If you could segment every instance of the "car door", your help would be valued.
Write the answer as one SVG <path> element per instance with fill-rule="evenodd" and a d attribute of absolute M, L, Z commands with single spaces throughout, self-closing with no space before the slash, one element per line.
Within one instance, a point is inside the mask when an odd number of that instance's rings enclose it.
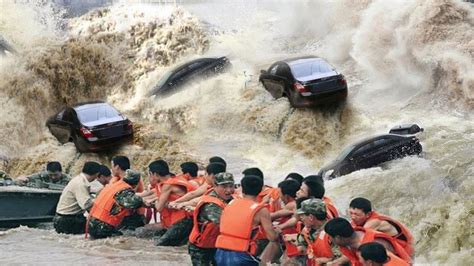
<path fill-rule="evenodd" d="M 390 160 L 390 156 L 393 142 L 390 138 L 386 137 L 382 137 L 375 140 L 374 139 L 373 145 L 373 149 L 371 153 L 370 152 L 370 156 L 369 160 L 371 160 L 374 166 Z"/>
<path fill-rule="evenodd" d="M 371 159 L 371 155 L 373 144 L 374 143 L 370 142 L 362 145 L 355 150 L 352 159 L 355 169 L 356 170 L 360 169 L 369 168 L 373 166 Z M 351 160 L 351 158 L 348 159 Z"/>
<path fill-rule="evenodd" d="M 261 74 L 260 79 L 263 84 L 263 85 L 267 91 L 269 91 L 272 96 L 276 99 L 277 99 L 283 96 L 283 91 L 280 86 L 279 80 L 277 74 L 278 69 L 281 67 L 281 64 L 277 63 L 273 65 L 272 65 L 267 72 Z"/>
<path fill-rule="evenodd" d="M 69 141 L 71 136 L 71 129 L 73 125 L 73 113 L 71 108 L 66 108 L 66 109 L 57 114 L 56 118 L 53 123 L 50 124 L 50 129 L 53 135 L 57 138 L 59 142 L 63 144 Z"/>

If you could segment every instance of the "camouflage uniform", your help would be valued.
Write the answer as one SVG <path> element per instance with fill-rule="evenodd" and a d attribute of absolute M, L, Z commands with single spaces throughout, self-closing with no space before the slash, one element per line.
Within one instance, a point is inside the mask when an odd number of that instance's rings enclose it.
<path fill-rule="evenodd" d="M 121 208 L 133 209 L 137 209 L 143 205 L 143 199 L 135 194 L 135 191 L 132 189 L 127 189 L 117 193 L 114 198 L 118 204 L 116 204 L 112 207 L 111 214 L 114 215 L 119 213 Z M 121 235 L 123 234 L 119 230 L 122 226 L 121 224 L 118 229 L 106 223 L 94 218 L 91 218 L 88 223 L 88 230 L 90 234 L 93 238 L 104 238 L 112 236 Z"/>
<path fill-rule="evenodd" d="M 49 173 L 47 171 L 43 171 L 32 175 L 27 177 L 28 179 L 26 186 L 30 187 L 41 188 L 59 189 L 60 190 L 64 188 L 69 182 L 72 178 L 68 175 L 63 173 L 61 173 L 61 177 L 58 181 L 53 181 L 50 177 Z"/>
<path fill-rule="evenodd" d="M 0 186 L 5 186 L 10 185 L 12 184 L 12 180 L 6 173 L 6 172 L 0 170 Z"/>
<path fill-rule="evenodd" d="M 217 265 L 214 258 L 216 249 L 207 249 L 198 247 L 191 243 L 189 243 L 188 250 L 189 254 L 190 254 L 193 266 L 198 266 Z M 198 215 L 198 220 L 200 223 L 209 222 L 219 225 L 221 216 L 223 209 L 217 205 L 213 203 L 207 203 L 202 206 Z M 216 184 L 234 183 L 232 174 L 227 173 L 221 173 L 216 176 Z M 227 204 L 233 199 L 225 200 L 219 197 L 215 191 L 211 191 L 208 195 L 218 198 Z"/>
<path fill-rule="evenodd" d="M 326 206 L 322 200 L 313 198 L 311 198 L 306 200 L 301 203 L 301 208 L 296 211 L 297 214 L 311 214 L 316 215 L 320 213 L 325 213 L 322 215 L 326 215 Z M 324 225 L 317 229 L 309 229 L 308 239 L 312 242 L 314 242 L 324 228 Z M 330 245 L 335 258 L 341 257 L 342 255 L 339 248 L 336 244 L 331 242 Z M 308 245 L 304 238 L 303 234 L 301 232 L 297 237 L 297 246 L 304 246 L 306 249 Z M 307 228 L 303 229 L 306 230 Z"/>

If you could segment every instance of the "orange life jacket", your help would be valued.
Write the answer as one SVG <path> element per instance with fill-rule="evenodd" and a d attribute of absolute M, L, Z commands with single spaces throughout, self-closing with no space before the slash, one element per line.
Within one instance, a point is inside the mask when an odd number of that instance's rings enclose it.
<path fill-rule="evenodd" d="M 284 241 L 284 242 L 286 249 L 285 251 L 288 257 L 300 256 L 303 255 L 292 242 L 286 241 Z M 301 223 L 297 224 L 295 226 L 283 229 L 282 232 L 283 235 L 290 234 L 298 234 L 301 230 Z M 281 225 L 293 217 L 289 216 L 287 217 L 283 217 L 279 220 Z"/>
<path fill-rule="evenodd" d="M 251 237 L 254 230 L 253 223 L 254 217 L 258 211 L 262 209 L 264 206 L 246 198 L 239 198 L 241 199 L 236 199 L 230 202 L 223 211 L 220 222 L 220 233 L 216 241 L 216 248 L 231 250 L 241 252 L 247 252 L 254 256 L 256 250 L 256 237 Z"/>
<path fill-rule="evenodd" d="M 279 189 L 268 186 L 264 186 L 261 191 L 257 197 L 257 201 L 262 204 L 263 199 L 268 196 L 270 200 L 269 202 L 264 204 L 264 208 L 265 206 L 270 212 L 274 212 L 282 208 L 279 199 Z M 260 240 L 262 239 L 266 239 L 266 235 L 262 228 L 261 227 L 256 237 L 256 239 Z M 279 205 L 279 207 L 276 206 Z"/>
<path fill-rule="evenodd" d="M 205 176 L 199 176 L 193 179 L 192 180 L 198 184 L 200 186 L 202 186 L 205 182 L 206 184 L 206 181 Z"/>
<path fill-rule="evenodd" d="M 215 248 L 215 244 L 217 237 L 219 234 L 219 226 L 213 223 L 208 221 L 204 223 L 200 223 L 198 220 L 198 216 L 201 208 L 204 204 L 213 203 L 224 209 L 226 205 L 223 201 L 216 197 L 212 196 L 204 195 L 201 200 L 196 207 L 193 214 L 193 228 L 189 237 L 189 242 L 201 248 Z"/>
<path fill-rule="evenodd" d="M 132 210 L 121 207 L 119 213 L 115 215 L 110 214 L 111 211 L 114 205 L 121 206 L 115 201 L 115 196 L 117 193 L 126 189 L 131 189 L 132 187 L 128 184 L 122 180 L 121 180 L 112 184 L 105 186 L 94 202 L 93 206 L 90 212 L 90 217 L 97 219 L 114 227 L 116 227 L 122 222 L 123 218 L 131 214 Z"/>
<path fill-rule="evenodd" d="M 144 191 L 144 186 L 142 178 L 140 176 L 140 179 L 138 185 L 134 188 L 135 192 L 139 192 L 139 193 Z M 111 181 L 110 179 L 109 184 L 113 184 L 121 180 L 123 180 L 118 176 L 112 176 Z"/>
<path fill-rule="evenodd" d="M 182 210 L 170 209 L 165 207 L 160 211 L 161 224 L 164 228 L 168 228 L 185 218 L 190 217 L 192 213 Z M 156 193 L 159 198 L 161 193 L 162 186 L 166 184 L 174 186 L 178 186 L 184 188 L 186 193 L 195 190 L 194 186 L 188 182 L 180 178 L 170 178 L 167 180 L 159 183 L 159 184 L 156 188 Z M 175 193 L 171 193 L 168 198 L 168 202 L 174 201 L 182 196 Z"/>
<path fill-rule="evenodd" d="M 388 251 L 387 250 L 388 257 L 389 255 L 390 260 L 383 265 L 388 266 L 408 266 L 411 265 L 407 262 L 403 260 L 399 257 Z"/>
<path fill-rule="evenodd" d="M 302 234 L 307 244 L 307 249 L 306 253 L 308 258 L 309 266 L 319 266 L 315 259 L 324 257 L 325 258 L 333 258 L 334 256 L 331 248 L 329 235 L 323 230 L 319 233 L 316 239 L 312 242 L 309 237 L 309 231 L 306 227 L 302 232 Z"/>
<path fill-rule="evenodd" d="M 383 215 L 380 214 L 374 211 L 372 211 L 372 212 L 366 222 L 366 223 L 371 220 L 380 220 L 385 221 L 389 223 L 396 228 L 396 230 L 400 233 L 394 236 L 393 236 L 398 243 L 403 247 L 410 256 L 411 257 L 413 257 L 414 253 L 413 241 L 413 237 L 412 235 L 406 226 L 394 219 L 390 217 Z M 351 222 L 353 226 L 356 225 Z"/>
<path fill-rule="evenodd" d="M 365 243 L 372 242 L 377 238 L 382 239 L 388 242 L 393 246 L 394 250 L 394 254 L 399 257 L 406 262 L 411 263 L 411 259 L 403 247 L 399 245 L 397 241 L 392 237 L 384 233 L 379 232 L 374 230 L 361 227 L 357 227 L 353 230 L 364 232 L 364 236 L 360 243 L 361 245 Z M 356 252 L 349 248 L 340 246 L 340 250 L 351 262 L 353 266 L 361 266 L 363 265 L 359 262 L 359 258 Z"/>
<path fill-rule="evenodd" d="M 328 214 L 328 218 L 332 219 L 333 218 L 339 217 L 337 208 L 336 208 L 331 199 L 327 197 L 323 197 L 322 199 L 326 205 L 327 212 Z"/>
<path fill-rule="evenodd" d="M 185 174 L 176 175 L 174 178 L 180 178 L 184 180 L 188 181 L 194 178 L 189 174 L 187 173 Z"/>

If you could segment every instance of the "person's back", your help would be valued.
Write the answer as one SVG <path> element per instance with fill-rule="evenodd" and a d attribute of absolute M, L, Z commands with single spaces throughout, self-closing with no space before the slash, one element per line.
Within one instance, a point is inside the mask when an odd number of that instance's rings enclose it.
<path fill-rule="evenodd" d="M 272 227 L 270 215 L 269 211 L 262 205 L 258 203 L 257 198 L 263 186 L 263 182 L 259 177 L 253 176 L 246 176 L 241 180 L 243 198 L 236 199 L 227 205 L 221 216 L 220 233 L 216 241 L 216 248 L 218 248 L 216 255 L 216 261 L 218 265 L 259 265 L 259 260 L 254 256 L 257 248 L 255 239 L 260 226 L 270 241 L 276 241 L 278 236 Z"/>
<path fill-rule="evenodd" d="M 66 186 L 62 192 L 56 210 L 56 214 L 53 220 L 54 227 L 58 233 L 78 234 L 83 233 L 86 224 L 86 220 L 84 216 L 84 212 L 90 209 L 93 204 L 93 200 L 90 194 L 90 182 L 94 181 L 98 175 L 100 170 L 100 164 L 93 162 L 86 162 L 82 170 L 82 173 L 71 180 Z"/>

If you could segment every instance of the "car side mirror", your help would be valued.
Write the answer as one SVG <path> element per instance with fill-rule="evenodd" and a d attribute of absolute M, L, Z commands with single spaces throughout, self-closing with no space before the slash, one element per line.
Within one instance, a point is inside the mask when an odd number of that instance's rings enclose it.
<path fill-rule="evenodd" d="M 260 73 L 262 74 L 266 74 L 268 72 L 265 70 L 261 70 Z"/>

